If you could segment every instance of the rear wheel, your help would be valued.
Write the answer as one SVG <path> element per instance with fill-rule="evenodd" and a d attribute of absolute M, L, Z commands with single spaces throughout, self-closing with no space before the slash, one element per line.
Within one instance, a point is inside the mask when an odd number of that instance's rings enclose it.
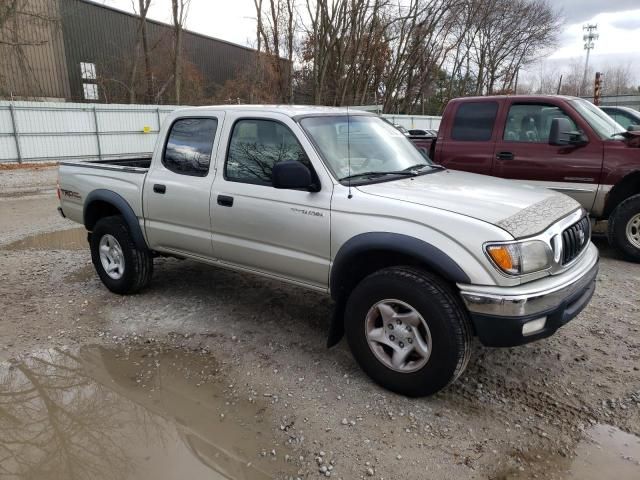
<path fill-rule="evenodd" d="M 92 261 L 99 276 L 106 287 L 114 293 L 125 294 L 134 293 L 142 289 L 150 282 L 153 271 L 153 260 L 148 249 L 140 249 L 136 246 L 122 217 L 118 216 L 111 216 L 100 219 L 96 224 L 90 238 L 90 244 Z"/>
<path fill-rule="evenodd" d="M 621 253 L 626 259 L 636 262 L 640 262 L 640 195 L 635 195 L 623 201 L 614 211 L 609 218 L 608 233 L 609 243 Z"/>
<path fill-rule="evenodd" d="M 347 340 L 356 360 L 364 371 L 376 382 L 387 389 L 409 396 L 421 396 L 434 394 L 459 377 L 466 367 L 470 353 L 470 329 L 466 313 L 458 300 L 443 281 L 430 273 L 407 267 L 392 267 L 377 272 L 367 277 L 358 284 L 348 299 L 345 314 Z"/>

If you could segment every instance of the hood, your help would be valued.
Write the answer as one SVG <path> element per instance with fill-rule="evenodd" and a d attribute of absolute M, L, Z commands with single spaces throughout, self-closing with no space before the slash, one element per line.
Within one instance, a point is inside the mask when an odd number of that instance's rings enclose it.
<path fill-rule="evenodd" d="M 509 232 L 515 239 L 540 233 L 557 221 L 580 207 L 579 203 L 567 196 L 544 188 L 525 185 L 508 180 L 482 175 L 452 170 L 444 170 L 429 174 L 376 184 L 358 186 L 357 189 L 365 193 L 449 211 L 481 220 L 498 226 Z"/>

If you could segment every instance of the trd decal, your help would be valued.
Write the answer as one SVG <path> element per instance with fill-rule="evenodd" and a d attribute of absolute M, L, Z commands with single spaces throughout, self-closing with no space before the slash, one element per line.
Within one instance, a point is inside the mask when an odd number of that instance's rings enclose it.
<path fill-rule="evenodd" d="M 81 198 L 80 194 L 77 192 L 72 191 L 63 189 L 60 190 L 62 194 L 63 195 L 68 198 L 76 199 L 80 200 Z"/>

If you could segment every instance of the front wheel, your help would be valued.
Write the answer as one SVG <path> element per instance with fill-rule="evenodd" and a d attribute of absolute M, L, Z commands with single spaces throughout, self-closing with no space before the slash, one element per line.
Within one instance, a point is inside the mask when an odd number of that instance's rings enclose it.
<path fill-rule="evenodd" d="M 90 243 L 92 262 L 99 276 L 106 287 L 114 293 L 123 294 L 135 293 L 143 288 L 150 282 L 153 271 L 153 260 L 148 249 L 141 249 L 137 247 L 130 234 L 126 224 L 121 216 L 111 216 L 100 219 L 96 224 L 90 238 Z"/>
<path fill-rule="evenodd" d="M 640 262 L 640 195 L 634 195 L 618 205 L 609 218 L 608 233 L 609 243 L 615 248 L 628 260 L 636 262 Z"/>
<path fill-rule="evenodd" d="M 364 371 L 376 382 L 389 390 L 412 397 L 434 394 L 459 377 L 466 367 L 470 354 L 470 327 L 464 308 L 447 285 L 439 278 L 427 272 L 407 267 L 393 267 L 378 271 L 367 277 L 358 284 L 348 299 L 345 314 L 345 326 L 348 343 L 356 360 Z"/>

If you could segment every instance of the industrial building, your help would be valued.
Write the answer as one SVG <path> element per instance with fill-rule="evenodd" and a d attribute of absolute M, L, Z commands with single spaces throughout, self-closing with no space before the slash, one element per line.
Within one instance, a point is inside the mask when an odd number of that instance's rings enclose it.
<path fill-rule="evenodd" d="M 138 16 L 86 0 L 18 0 L 21 10 L 0 24 L 0 98 L 23 100 L 87 101 L 94 102 L 127 103 L 133 90 L 136 103 L 169 103 L 172 99 L 172 72 L 171 65 L 174 29 L 171 25 L 151 20 L 146 22 L 149 57 L 152 75 L 146 75 L 143 55 L 139 54 L 136 68 L 133 67 L 140 20 Z M 220 86 L 254 64 L 256 52 L 252 49 L 200 34 L 183 30 L 183 103 L 195 103 L 189 92 L 195 98 L 205 100 L 212 97 Z"/>

